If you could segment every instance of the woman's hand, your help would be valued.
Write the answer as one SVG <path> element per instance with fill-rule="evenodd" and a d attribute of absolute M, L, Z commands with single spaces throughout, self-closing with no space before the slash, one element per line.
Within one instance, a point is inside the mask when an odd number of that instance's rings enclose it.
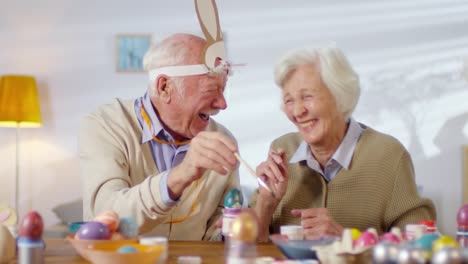
<path fill-rule="evenodd" d="M 267 160 L 261 163 L 256 169 L 256 174 L 259 175 L 270 188 L 273 191 L 274 197 L 264 188 L 260 186 L 259 189 L 259 196 L 265 199 L 270 199 L 274 198 L 278 203 L 286 193 L 288 179 L 287 168 L 287 162 L 285 159 L 285 152 L 281 149 L 275 150 L 270 150 Z"/>
<path fill-rule="evenodd" d="M 333 220 L 327 208 L 310 208 L 308 209 L 293 209 L 291 212 L 293 215 L 301 218 L 301 224 L 304 229 L 304 233 L 305 239 L 319 239 L 328 236 L 341 236 L 344 228 Z"/>

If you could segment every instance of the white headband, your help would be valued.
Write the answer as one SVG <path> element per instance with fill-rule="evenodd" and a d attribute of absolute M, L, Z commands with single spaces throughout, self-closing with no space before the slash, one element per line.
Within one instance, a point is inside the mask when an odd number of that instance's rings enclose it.
<path fill-rule="evenodd" d="M 171 66 L 154 69 L 149 71 L 149 78 L 152 83 L 158 78 L 158 76 L 163 74 L 171 77 L 201 75 L 203 74 L 214 75 L 225 73 L 229 75 L 231 74 L 230 65 L 226 60 L 226 56 L 225 45 L 221 28 L 220 26 L 218 12 L 215 0 L 195 0 L 195 6 L 199 23 L 207 42 L 203 53 L 202 60 L 203 64 Z"/>
<path fill-rule="evenodd" d="M 152 83 L 158 78 L 158 76 L 163 74 L 171 77 L 188 76 L 207 74 L 212 75 L 220 74 L 224 72 L 230 75 L 231 71 L 230 70 L 230 64 L 222 60 L 219 65 L 212 69 L 210 69 L 204 64 L 186 65 L 172 66 L 157 68 L 149 71 L 149 78 Z"/>

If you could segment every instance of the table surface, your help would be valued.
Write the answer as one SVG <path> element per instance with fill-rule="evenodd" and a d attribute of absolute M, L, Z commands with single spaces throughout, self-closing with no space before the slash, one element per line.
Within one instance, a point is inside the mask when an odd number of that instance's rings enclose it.
<path fill-rule="evenodd" d="M 169 256 L 166 263 L 168 264 L 177 263 L 177 258 L 180 256 L 200 256 L 202 259 L 202 263 L 206 264 L 217 263 L 215 264 L 224 263 L 224 243 L 220 242 L 188 241 L 169 241 Z M 46 239 L 45 263 L 68 263 L 73 264 L 90 263 L 78 255 L 70 243 L 63 239 Z M 284 256 L 274 244 L 270 243 L 259 243 L 257 246 L 257 253 L 258 257 L 266 256 L 275 258 L 276 259 L 284 259 Z M 9 263 L 12 264 L 17 263 L 17 261 L 15 260 Z"/>

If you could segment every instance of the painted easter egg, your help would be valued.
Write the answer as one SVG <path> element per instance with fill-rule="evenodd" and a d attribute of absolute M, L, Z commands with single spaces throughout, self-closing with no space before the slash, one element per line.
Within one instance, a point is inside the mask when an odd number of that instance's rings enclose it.
<path fill-rule="evenodd" d="M 43 231 L 43 221 L 41 216 L 38 212 L 34 211 L 31 211 L 27 213 L 26 214 L 22 219 L 19 226 L 19 236 L 21 237 L 25 237 L 32 240 L 37 240 L 41 239 Z"/>
<path fill-rule="evenodd" d="M 247 242 L 255 242 L 258 235 L 258 224 L 256 219 L 251 213 L 247 212 L 242 212 L 234 219 L 231 226 L 231 230 L 232 238 L 240 241 Z"/>
<path fill-rule="evenodd" d="M 456 248 L 458 247 L 458 243 L 451 237 L 449 236 L 442 236 L 437 239 L 433 241 L 432 245 L 432 249 L 434 253 L 443 248 L 448 247 Z"/>
<path fill-rule="evenodd" d="M 119 248 L 118 248 L 117 252 L 120 253 L 125 254 L 132 253 L 136 253 L 138 252 L 137 248 L 136 248 L 132 246 L 126 245 L 127 246 L 123 246 Z"/>
<path fill-rule="evenodd" d="M 417 247 L 425 248 L 427 250 L 432 250 L 432 246 L 434 241 L 438 239 L 440 236 L 439 234 L 433 233 L 427 233 L 422 236 L 422 237 L 415 241 L 414 240 L 414 245 Z"/>
<path fill-rule="evenodd" d="M 464 204 L 458 211 L 457 216 L 457 224 L 460 226 L 468 227 L 468 204 Z"/>
<path fill-rule="evenodd" d="M 227 208 L 242 208 L 243 202 L 243 196 L 239 189 L 233 188 L 235 189 L 233 189 L 227 193 L 224 199 L 224 206 Z"/>
<path fill-rule="evenodd" d="M 114 240 L 125 240 L 125 238 L 122 234 L 118 232 L 114 232 L 111 236 L 111 238 L 109 239 Z"/>
<path fill-rule="evenodd" d="M 136 221 L 133 217 L 129 216 L 128 216 L 120 219 L 120 223 L 119 227 L 117 231 L 122 234 L 125 238 L 129 239 L 137 237 L 138 233 L 138 225 Z"/>
<path fill-rule="evenodd" d="M 386 241 L 393 244 L 399 244 L 401 242 L 399 237 L 395 234 L 390 232 L 387 232 L 382 235 L 380 239 L 382 241 Z"/>
<path fill-rule="evenodd" d="M 75 235 L 76 233 L 82 225 L 86 224 L 88 222 L 80 221 L 78 222 L 73 222 L 68 224 L 68 228 L 69 232 L 71 235 Z"/>
<path fill-rule="evenodd" d="M 82 240 L 102 240 L 109 239 L 110 235 L 110 234 L 109 230 L 107 226 L 99 222 L 97 222 L 91 221 L 84 224 L 80 227 L 76 234 L 77 237 Z"/>
<path fill-rule="evenodd" d="M 354 246 L 357 247 L 365 247 L 374 245 L 378 243 L 378 240 L 374 233 L 367 231 L 363 231 L 365 232 L 362 232 L 358 239 L 355 242 Z"/>
<path fill-rule="evenodd" d="M 96 216 L 93 220 L 93 221 L 100 222 L 107 226 L 108 227 L 110 232 L 112 233 L 116 231 L 119 225 L 120 220 L 119 219 L 119 215 L 113 211 L 104 211 Z"/>
<path fill-rule="evenodd" d="M 356 228 L 351 228 L 351 234 L 353 241 L 357 240 L 361 234 L 360 230 Z"/>

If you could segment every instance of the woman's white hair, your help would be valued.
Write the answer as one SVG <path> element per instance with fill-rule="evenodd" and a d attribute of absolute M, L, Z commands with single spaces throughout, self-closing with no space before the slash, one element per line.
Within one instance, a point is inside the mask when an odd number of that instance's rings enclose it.
<path fill-rule="evenodd" d="M 359 77 L 353 69 L 345 56 L 341 50 L 334 46 L 329 46 L 320 48 L 303 48 L 291 51 L 284 55 L 277 63 L 274 70 L 275 80 L 276 84 L 282 88 L 289 77 L 299 66 L 306 65 L 317 65 L 320 72 L 321 79 L 334 97 L 339 111 L 343 114 L 344 120 L 348 119 L 355 109 L 360 95 L 360 90 Z"/>

